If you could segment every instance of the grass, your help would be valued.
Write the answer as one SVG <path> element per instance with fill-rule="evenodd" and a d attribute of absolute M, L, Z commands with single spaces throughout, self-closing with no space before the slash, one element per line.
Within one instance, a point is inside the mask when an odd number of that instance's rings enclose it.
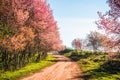
<path fill-rule="evenodd" d="M 29 74 L 31 74 L 46 67 L 51 65 L 52 64 L 54 63 L 50 60 L 55 60 L 57 59 L 50 55 L 46 58 L 46 59 L 39 61 L 41 62 L 36 63 L 32 63 L 27 65 L 27 66 L 13 72 L 7 71 L 9 72 L 1 73 L 0 74 L 0 80 L 16 80 L 20 79 L 20 78 L 25 76 Z"/>
<path fill-rule="evenodd" d="M 93 52 L 82 52 L 82 51 L 77 53 L 76 54 L 75 51 L 71 52 L 64 54 L 66 56 L 72 59 L 78 63 L 82 71 L 82 74 L 84 75 L 78 77 L 85 78 L 85 80 L 120 80 L 120 61 L 119 59 L 113 60 L 108 60 L 108 58 L 106 58 L 107 54 L 101 53 L 99 51 L 99 55 L 96 51 L 95 53 Z"/>

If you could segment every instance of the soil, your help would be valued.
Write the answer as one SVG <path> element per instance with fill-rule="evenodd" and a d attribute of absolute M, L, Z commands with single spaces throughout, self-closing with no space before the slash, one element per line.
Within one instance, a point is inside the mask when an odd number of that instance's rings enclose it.
<path fill-rule="evenodd" d="M 52 55 L 57 58 L 57 60 L 53 60 L 53 62 L 57 62 L 55 64 L 45 68 L 46 69 L 43 69 L 40 71 L 24 78 L 20 80 L 83 80 L 80 76 L 81 71 L 79 67 L 75 62 L 68 58 L 61 55 Z"/>

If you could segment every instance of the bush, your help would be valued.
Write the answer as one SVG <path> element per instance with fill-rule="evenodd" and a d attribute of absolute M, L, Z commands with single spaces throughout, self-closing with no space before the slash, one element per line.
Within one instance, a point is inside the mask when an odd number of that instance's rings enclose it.
<path fill-rule="evenodd" d="M 66 48 L 65 50 L 58 52 L 61 54 L 69 53 L 70 52 L 74 50 L 70 48 Z"/>
<path fill-rule="evenodd" d="M 115 59 L 120 58 L 120 54 L 114 53 L 109 53 L 108 55 L 108 59 Z"/>
<path fill-rule="evenodd" d="M 115 74 L 119 72 L 120 72 L 120 61 L 116 60 L 110 60 L 106 62 L 100 66 L 100 70 L 99 68 L 98 71 L 102 71 L 107 72 L 111 74 Z"/>

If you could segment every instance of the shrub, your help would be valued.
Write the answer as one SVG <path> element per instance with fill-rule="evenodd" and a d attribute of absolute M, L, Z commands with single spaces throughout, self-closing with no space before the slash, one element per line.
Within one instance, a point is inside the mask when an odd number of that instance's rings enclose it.
<path fill-rule="evenodd" d="M 113 53 L 109 53 L 108 55 L 108 59 L 115 59 L 120 58 L 120 54 Z"/>
<path fill-rule="evenodd" d="M 120 72 L 120 61 L 116 60 L 110 60 L 106 62 L 100 66 L 100 70 L 99 68 L 98 71 L 102 71 L 107 72 L 111 74 L 115 74 L 119 72 Z"/>

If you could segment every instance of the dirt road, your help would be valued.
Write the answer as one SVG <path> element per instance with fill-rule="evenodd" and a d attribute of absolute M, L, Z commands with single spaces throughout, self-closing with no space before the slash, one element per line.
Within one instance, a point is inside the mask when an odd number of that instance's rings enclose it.
<path fill-rule="evenodd" d="M 60 55 L 53 55 L 58 59 L 54 61 L 57 62 L 53 65 L 44 69 L 39 72 L 27 77 L 22 79 L 23 80 L 83 80 L 79 78 L 80 72 L 80 70 L 78 66 L 75 62 L 71 61 L 70 59 Z"/>

